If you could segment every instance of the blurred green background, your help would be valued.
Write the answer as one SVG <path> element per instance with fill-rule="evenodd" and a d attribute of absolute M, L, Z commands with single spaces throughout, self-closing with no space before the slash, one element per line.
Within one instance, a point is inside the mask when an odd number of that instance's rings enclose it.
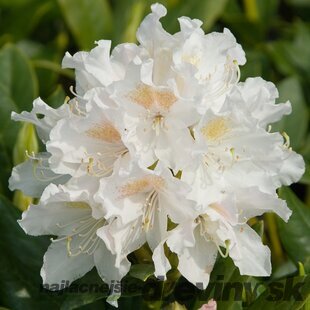
<path fill-rule="evenodd" d="M 31 199 L 19 193 L 9 193 L 7 182 L 12 167 L 25 159 L 24 151 L 37 151 L 40 146 L 37 141 L 32 127 L 10 121 L 11 111 L 31 110 L 33 99 L 40 96 L 53 107 L 61 105 L 66 95 L 70 95 L 69 86 L 74 85 L 74 72 L 62 69 L 60 64 L 65 51 L 89 50 L 94 47 L 94 40 L 111 38 L 113 46 L 122 42 L 135 42 L 135 32 L 142 19 L 150 10 L 150 4 L 154 1 L 131 0 L 0 0 L 0 156 L 1 164 L 0 187 L 0 232 L 0 305 L 12 309 L 74 309 L 86 304 L 83 309 L 109 308 L 99 296 L 92 294 L 60 296 L 38 293 L 40 281 L 39 270 L 42 263 L 42 257 L 48 243 L 48 238 L 32 238 L 24 234 L 15 222 L 20 216 L 20 209 L 24 209 Z M 303 287 L 304 297 L 309 295 L 309 279 L 305 278 L 310 269 L 310 145 L 309 122 L 310 88 L 310 0 L 161 0 L 168 7 L 168 15 L 163 20 L 164 27 L 171 32 L 178 31 L 177 17 L 184 15 L 204 21 L 204 31 L 222 31 L 225 26 L 230 29 L 246 51 L 247 63 L 241 70 L 241 81 L 251 76 L 260 76 L 275 83 L 279 89 L 281 101 L 291 100 L 293 113 L 274 126 L 274 130 L 285 131 L 290 137 L 292 148 L 304 156 L 307 169 L 300 183 L 279 191 L 280 196 L 288 201 L 289 206 L 294 212 L 289 223 L 285 224 L 273 214 L 268 214 L 262 219 L 254 219 L 250 222 L 262 236 L 265 243 L 272 249 L 273 276 L 263 281 L 267 284 L 294 274 L 307 283 Z M 218 302 L 219 309 L 241 309 L 247 305 L 251 309 L 275 309 L 307 309 L 306 300 L 295 302 L 291 299 L 287 301 L 265 303 L 263 288 L 257 298 L 244 293 L 243 302 Z M 230 271 L 230 276 L 224 280 L 243 279 L 228 260 L 219 260 L 212 276 Z M 140 296 L 130 296 L 120 300 L 121 309 L 131 309 L 143 308 Z M 199 306 L 199 298 L 195 297 L 185 305 L 193 310 Z M 175 304 L 166 309 L 177 309 Z M 259 280 L 251 278 L 252 283 Z"/>

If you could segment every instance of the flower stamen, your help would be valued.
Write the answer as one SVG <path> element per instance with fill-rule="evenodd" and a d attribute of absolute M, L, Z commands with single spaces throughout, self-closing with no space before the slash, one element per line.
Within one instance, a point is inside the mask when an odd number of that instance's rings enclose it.
<path fill-rule="evenodd" d="M 144 231 L 147 231 L 153 227 L 154 219 L 155 212 L 157 208 L 156 208 L 158 204 L 158 193 L 154 190 L 150 192 L 145 201 L 144 206 L 144 212 L 142 222 L 142 226 Z"/>

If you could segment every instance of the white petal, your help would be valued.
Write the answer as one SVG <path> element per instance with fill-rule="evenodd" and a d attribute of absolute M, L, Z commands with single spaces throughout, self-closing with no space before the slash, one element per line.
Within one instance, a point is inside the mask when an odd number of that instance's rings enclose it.
<path fill-rule="evenodd" d="M 114 281 L 120 281 L 128 272 L 130 268 L 130 262 L 125 258 L 121 263 L 119 268 L 115 267 L 116 256 L 114 255 L 108 250 L 103 242 L 101 242 L 94 254 L 94 259 L 95 265 L 100 276 L 104 282 L 110 285 Z"/>
<path fill-rule="evenodd" d="M 53 284 L 59 284 L 64 283 L 61 281 L 68 281 L 70 285 L 70 283 L 79 278 L 92 269 L 94 265 L 93 256 L 86 254 L 81 254 L 75 257 L 69 256 L 67 250 L 66 245 L 66 241 L 59 241 L 61 242 L 52 243 L 49 247 L 47 251 L 44 256 L 44 262 L 41 271 L 41 276 L 43 280 L 43 284 L 49 284 L 50 286 Z"/>
<path fill-rule="evenodd" d="M 278 177 L 280 182 L 279 186 L 280 188 L 281 184 L 288 186 L 295 182 L 299 181 L 300 177 L 301 178 L 305 171 L 305 163 L 302 156 L 289 149 L 283 151 L 282 164 Z"/>
<path fill-rule="evenodd" d="M 137 31 L 137 38 L 141 45 L 145 47 L 152 53 L 156 48 L 161 46 L 160 42 L 168 41 L 172 36 L 165 31 L 162 27 L 161 23 L 159 21 L 160 18 L 166 15 L 167 11 L 165 7 L 161 4 L 157 3 L 151 6 L 152 12 L 145 17 Z"/>
<path fill-rule="evenodd" d="M 164 210 L 158 211 L 156 210 L 154 213 L 154 218 L 153 225 L 152 229 L 148 230 L 146 233 L 146 240 L 152 251 L 159 245 L 161 241 L 165 239 L 167 234 L 167 214 Z"/>
<path fill-rule="evenodd" d="M 180 223 L 196 217 L 196 213 L 194 207 L 197 205 L 194 201 L 186 199 L 186 195 L 182 196 L 180 192 L 174 191 L 175 192 L 167 192 L 163 194 L 158 194 L 158 198 L 159 202 L 158 202 L 161 212 L 166 212 L 174 223 Z M 180 183 L 180 188 L 182 185 Z M 180 205 L 180 200 L 182 202 Z"/>
<path fill-rule="evenodd" d="M 72 208 L 66 206 L 66 203 L 56 202 L 58 203 L 52 203 L 48 206 L 35 205 L 31 205 L 22 215 L 22 219 L 18 221 L 19 224 L 24 230 L 27 234 L 36 236 L 41 235 L 56 235 L 63 236 L 72 233 L 74 228 L 80 226 L 79 220 L 80 221 L 87 217 L 91 217 L 91 212 L 90 208 L 85 209 L 85 208 L 72 207 Z M 67 225 L 68 223 L 72 223 L 72 225 Z"/>
<path fill-rule="evenodd" d="M 274 212 L 280 216 L 283 220 L 288 221 L 289 218 L 292 212 L 287 206 L 285 201 L 280 199 L 275 195 L 268 194 L 262 192 L 257 188 L 250 187 L 246 189 L 236 191 L 237 208 L 241 211 L 240 213 L 240 217 L 247 220 L 255 216 L 259 216 L 266 212 Z"/>
<path fill-rule="evenodd" d="M 162 241 L 155 249 L 153 252 L 152 258 L 154 263 L 155 270 L 154 275 L 158 278 L 162 279 L 166 279 L 166 274 L 171 268 L 171 266 L 165 254 L 164 247 L 165 240 Z"/>
<path fill-rule="evenodd" d="M 130 197 L 121 197 L 120 190 L 122 184 L 124 184 L 123 179 L 116 177 L 112 177 L 100 180 L 100 187 L 98 192 L 95 196 L 95 200 L 100 203 L 101 202 L 105 211 L 105 216 L 107 219 L 117 217 L 121 218 L 124 225 L 131 222 L 135 220 L 141 216 L 143 211 L 143 205 L 145 201 L 146 197 L 145 193 L 139 193 Z"/>
<path fill-rule="evenodd" d="M 290 114 L 292 109 L 290 102 L 276 104 L 275 101 L 278 96 L 278 92 L 274 84 L 266 81 L 259 77 L 254 78 L 249 78 L 243 83 L 238 84 L 236 88 L 232 92 L 229 96 L 230 105 L 233 101 L 237 105 L 242 109 L 247 109 L 253 118 L 257 120 L 257 121 L 261 127 L 265 127 L 269 124 L 276 122 L 281 119 L 285 115 Z"/>
<path fill-rule="evenodd" d="M 198 33 L 203 35 L 204 33 L 201 27 L 203 23 L 203 22 L 198 19 L 191 19 L 188 17 L 183 16 L 183 17 L 178 18 L 179 23 L 180 25 L 180 29 L 185 38 L 192 34 L 195 31 L 199 32 Z"/>
<path fill-rule="evenodd" d="M 155 149 L 155 153 L 158 159 L 162 161 L 169 167 L 174 170 L 181 170 L 183 167 L 188 165 L 190 160 L 189 151 L 192 147 L 193 141 L 188 130 L 189 129 L 177 130 L 170 129 L 169 131 L 161 133 L 158 138 Z"/>
<path fill-rule="evenodd" d="M 46 159 L 41 163 L 35 160 L 28 160 L 20 164 L 13 168 L 11 176 L 9 180 L 9 186 L 10 190 L 21 190 L 25 194 L 32 197 L 40 197 L 45 188 L 51 183 L 56 184 L 63 184 L 69 180 L 70 176 L 66 175 L 55 174 L 49 167 Z M 38 158 L 46 156 L 42 153 L 37 155 Z"/>
<path fill-rule="evenodd" d="M 230 41 L 234 45 L 229 51 L 229 55 L 233 60 L 237 60 L 238 64 L 240 65 L 244 65 L 246 62 L 245 52 L 243 50 L 240 44 L 237 43 L 235 38 L 234 36 L 229 29 L 226 28 L 225 27 L 223 32 L 226 37 L 226 41 Z"/>
<path fill-rule="evenodd" d="M 111 41 L 105 40 L 101 40 L 96 42 L 98 46 L 93 49 L 89 52 L 79 52 L 72 56 L 67 52 L 62 63 L 63 68 L 72 68 L 76 70 L 76 90 L 79 95 L 83 95 L 90 89 L 96 87 L 102 86 L 106 86 L 110 84 L 114 81 L 119 79 L 119 74 L 117 66 L 110 60 L 110 53 Z"/>
<path fill-rule="evenodd" d="M 116 256 L 116 260 L 115 265 L 118 269 L 120 267 L 123 261 L 127 256 L 127 255 L 141 247 L 146 241 L 145 235 L 142 230 L 142 223 L 137 221 L 124 225 L 118 218 L 111 223 L 98 229 L 97 234 L 105 243 L 108 249 Z"/>
<path fill-rule="evenodd" d="M 235 239 L 237 243 L 229 250 L 229 256 L 233 259 L 235 264 L 239 269 L 241 275 L 264 276 L 269 276 L 271 273 L 271 269 L 270 250 L 267 246 L 263 245 L 261 239 L 257 233 L 247 225 L 241 225 L 234 227 Z"/>
<path fill-rule="evenodd" d="M 92 211 L 90 207 L 85 201 L 89 201 L 85 195 L 84 191 L 71 191 L 61 186 L 57 186 L 53 184 L 50 184 L 43 193 L 39 205 L 32 205 L 22 214 L 22 218 L 19 223 L 26 233 L 32 235 L 43 235 L 45 234 L 50 235 L 63 236 L 70 235 L 74 232 L 73 230 L 81 225 L 81 221 L 92 219 Z M 95 223 L 97 219 L 93 219 Z"/>
<path fill-rule="evenodd" d="M 199 232 L 199 228 L 196 228 L 195 233 L 195 243 L 194 247 L 189 247 L 185 248 L 182 254 L 178 256 L 179 258 L 179 262 L 178 269 L 181 273 L 187 280 L 201 289 L 205 289 L 209 283 L 210 275 L 217 257 L 217 248 L 215 244 L 211 241 L 207 241 L 202 237 L 201 237 Z"/>
<path fill-rule="evenodd" d="M 184 249 L 190 247 L 194 247 L 195 245 L 195 240 L 194 231 L 197 225 L 194 221 L 187 221 L 179 225 L 171 231 L 169 232 L 169 236 L 167 239 L 167 244 L 171 251 L 177 253 L 178 255 L 183 253 Z"/>
<path fill-rule="evenodd" d="M 20 115 L 12 111 L 12 119 L 16 121 L 20 121 L 27 122 L 34 124 L 41 140 L 45 143 L 48 139 L 50 131 L 56 124 L 58 120 L 65 117 L 69 115 L 70 113 L 69 105 L 65 103 L 58 108 L 54 109 L 47 105 L 41 98 L 38 98 L 33 101 L 33 108 L 31 112 L 23 111 Z M 44 118 L 40 118 L 37 116 L 42 116 L 43 114 Z"/>

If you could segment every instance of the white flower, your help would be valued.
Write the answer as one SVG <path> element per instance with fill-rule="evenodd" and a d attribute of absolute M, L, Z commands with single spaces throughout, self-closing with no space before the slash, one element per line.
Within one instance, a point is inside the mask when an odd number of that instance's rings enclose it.
<path fill-rule="evenodd" d="M 219 97 L 227 92 L 239 79 L 239 71 L 238 64 L 242 66 L 245 62 L 245 55 L 243 50 L 229 30 L 225 29 L 223 33 L 211 33 L 205 35 L 203 31 L 200 27 L 202 23 L 200 20 L 183 17 L 179 18 L 180 28 L 180 32 L 173 35 L 169 34 L 163 29 L 159 19 L 166 15 L 166 10 L 161 4 L 155 4 L 151 6 L 153 12 L 147 16 L 141 24 L 137 32 L 137 38 L 142 47 L 146 49 L 150 58 L 154 64 L 153 73 L 153 82 L 157 85 L 166 85 L 167 81 L 173 80 L 176 88 L 181 97 L 197 98 L 201 90 L 204 94 L 204 104 L 196 103 L 203 114 L 207 105 L 214 105 L 215 101 L 219 101 Z"/>
<path fill-rule="evenodd" d="M 48 153 L 41 153 L 37 154 L 28 155 L 29 159 L 13 168 L 11 176 L 9 180 L 9 186 L 10 190 L 21 190 L 26 195 L 33 197 L 40 197 L 47 186 L 51 183 L 58 185 L 66 183 L 70 178 L 70 176 L 65 174 L 57 174 L 52 171 L 49 166 L 48 160 L 50 156 Z"/>
<path fill-rule="evenodd" d="M 198 121 L 198 114 L 195 109 L 193 100 L 177 97 L 172 88 L 147 84 L 143 82 L 145 73 L 151 76 L 152 73 L 145 64 L 139 65 L 133 64 L 129 69 L 125 79 L 121 81 L 114 83 L 113 93 L 111 96 L 118 104 L 121 111 L 123 134 L 123 139 L 125 143 L 132 147 L 142 167 L 152 166 L 158 159 L 173 169 L 181 169 L 189 160 L 188 151 L 192 146 L 193 140 L 189 128 Z"/>
<path fill-rule="evenodd" d="M 184 169 L 183 176 L 192 186 L 192 193 L 198 203 L 202 203 L 205 197 L 217 197 L 220 187 L 224 188 L 230 186 L 241 187 L 258 186 L 262 191 L 272 193 L 283 184 L 288 185 L 298 180 L 304 172 L 304 163 L 302 157 L 291 150 L 283 137 L 278 133 L 272 133 L 267 130 L 265 120 L 275 121 L 290 110 L 290 104 L 274 104 L 274 98 L 275 88 L 260 79 L 256 83 L 251 79 L 240 85 L 235 86 L 227 97 L 223 106 L 219 112 L 213 112 L 210 108 L 193 129 L 195 140 L 195 147 L 193 151 L 193 165 Z M 249 108 L 249 102 L 253 104 L 254 108 Z M 245 93 L 244 89 L 251 90 Z M 273 93 L 269 92 L 270 87 Z"/>
<path fill-rule="evenodd" d="M 111 224 L 102 228 L 98 231 L 98 235 L 104 240 L 113 254 L 116 254 L 120 261 L 130 253 L 141 247 L 146 241 L 152 250 L 164 239 L 167 233 L 168 217 L 174 223 L 179 223 L 192 217 L 195 203 L 185 198 L 189 190 L 188 185 L 173 176 L 170 170 L 157 163 L 155 170 L 143 169 L 133 163 L 128 170 L 121 168 L 117 171 L 109 178 L 101 179 L 99 191 L 95 197 L 95 201 L 102 204 L 105 209 L 105 217 L 111 220 Z M 178 205 L 180 200 L 182 200 L 182 206 Z"/>
<path fill-rule="evenodd" d="M 97 235 L 97 230 L 108 223 L 104 218 L 93 218 L 90 203 L 92 194 L 85 185 L 76 189 L 76 185 L 73 180 L 66 186 L 56 186 L 52 183 L 47 187 L 42 195 L 39 205 L 32 205 L 28 210 L 23 213 L 23 216 L 19 223 L 26 233 L 34 236 L 43 235 L 54 235 L 58 238 L 51 238 L 52 242 L 45 255 L 41 274 L 44 284 L 49 284 L 51 288 L 56 287 L 51 284 L 61 284 L 65 279 L 66 285 L 79 278 L 95 266 L 99 274 L 104 281 L 109 284 L 113 281 L 119 280 L 129 271 L 129 262 L 125 257 L 118 268 L 114 268 L 115 262 L 115 257 L 106 247 L 104 243 Z"/>
<path fill-rule="evenodd" d="M 53 128 L 50 133 L 50 139 L 46 146 L 48 151 L 51 155 L 49 161 L 51 169 L 56 173 L 65 174 L 69 174 L 72 176 L 79 176 L 87 174 L 97 177 L 109 176 L 113 171 L 113 167 L 116 160 L 124 156 L 128 153 L 128 149 L 123 143 L 120 129 L 118 128 L 117 111 L 108 95 L 103 89 L 97 88 L 89 91 L 84 97 L 84 111 L 78 114 L 73 114 L 68 118 L 61 119 Z"/>
<path fill-rule="evenodd" d="M 44 144 L 49 138 L 49 134 L 51 130 L 56 124 L 60 120 L 70 115 L 70 105 L 66 104 L 61 105 L 58 109 L 54 109 L 50 107 L 44 102 L 43 102 L 41 98 L 37 98 L 33 103 L 33 108 L 31 112 L 23 111 L 20 115 L 12 111 L 12 119 L 16 121 L 20 121 L 27 122 L 31 123 L 35 125 L 39 137 Z"/>
<path fill-rule="evenodd" d="M 217 256 L 218 251 L 224 257 L 229 255 L 234 261 L 236 266 L 238 266 L 241 274 L 257 276 L 267 276 L 271 274 L 270 252 L 268 247 L 263 245 L 259 236 L 246 223 L 249 218 L 263 214 L 264 212 L 273 211 L 287 221 L 291 213 L 283 200 L 278 199 L 276 195 L 271 195 L 260 192 L 257 188 L 238 189 L 231 193 L 222 194 L 218 201 L 215 201 L 197 210 L 197 217 L 193 220 L 181 223 L 176 228 L 169 232 L 169 236 L 164 239 L 154 251 L 153 258 L 155 265 L 155 274 L 163 277 L 170 268 L 169 262 L 165 256 L 163 245 L 165 241 L 172 252 L 177 253 L 179 262 L 178 268 L 182 275 L 189 281 L 200 288 L 205 288 L 208 284 L 211 272 Z M 225 249 L 224 253 L 221 248 Z"/>
<path fill-rule="evenodd" d="M 188 150 L 192 148 L 193 141 L 189 128 L 199 121 L 199 113 L 204 113 L 208 106 L 222 103 L 226 94 L 238 81 L 238 63 L 245 64 L 244 53 L 232 35 L 227 29 L 222 33 L 216 33 L 205 35 L 200 27 L 202 22 L 185 18 L 180 18 L 181 31 L 173 35 L 166 32 L 162 27 L 159 19 L 166 14 L 166 9 L 161 5 L 152 5 L 152 13 L 147 16 L 139 28 L 137 34 L 141 51 L 127 67 L 124 79 L 111 84 L 111 96 L 118 104 L 123 111 L 123 116 L 124 140 L 135 149 L 142 166 L 151 166 L 158 158 L 174 170 L 182 169 L 189 162 Z"/>
<path fill-rule="evenodd" d="M 108 283 L 123 279 L 130 267 L 129 255 L 144 245 L 152 250 L 156 276 L 165 276 L 171 266 L 164 249 L 168 248 L 178 256 L 178 268 L 182 275 L 200 288 L 206 288 L 218 254 L 231 257 L 243 275 L 266 276 L 271 273 L 270 251 L 247 223 L 249 218 L 273 211 L 287 221 L 291 213 L 284 202 L 278 198 L 276 191 L 279 187 L 299 180 L 304 171 L 304 160 L 289 147 L 289 136 L 272 131 L 272 124 L 291 112 L 290 102 L 275 104 L 278 94 L 275 85 L 260 78 L 251 78 L 240 84 L 239 66 L 245 63 L 245 53 L 227 28 L 221 33 L 204 34 L 201 21 L 184 17 L 179 18 L 180 31 L 171 35 L 163 29 L 159 19 L 167 14 L 162 4 L 153 4 L 151 12 L 142 22 L 137 32 L 138 44 L 122 44 L 115 47 L 110 54 L 111 41 L 100 40 L 91 52 L 79 52 L 72 56 L 67 53 L 62 66 L 76 69 L 76 94 L 57 109 L 50 108 L 40 98 L 35 100 L 32 112 L 12 113 L 13 120 L 30 122 L 36 126 L 39 137 L 46 147 L 46 153 L 28 154 L 29 160 L 14 168 L 9 183 L 11 190 L 19 189 L 28 195 L 39 198 L 38 205 L 32 206 L 24 213 L 20 224 L 27 233 L 33 235 L 50 234 L 56 236 L 45 255 L 41 273 L 44 283 L 58 283 L 63 280 L 74 281 L 96 266 L 101 278 Z"/>
<path fill-rule="evenodd" d="M 269 125 L 276 122 L 281 119 L 285 115 L 291 114 L 291 105 L 289 101 L 285 103 L 281 103 L 275 104 L 275 100 L 279 97 L 278 91 L 274 84 L 266 81 L 259 77 L 254 78 L 249 78 L 244 82 L 238 84 L 238 88 L 237 86 L 230 95 L 230 99 L 226 104 L 235 105 L 245 111 L 252 116 L 257 123 L 260 127 L 265 128 Z"/>
<path fill-rule="evenodd" d="M 126 66 L 129 64 L 139 51 L 138 47 L 136 45 L 127 43 L 119 45 L 114 49 L 111 56 L 110 55 L 111 41 L 105 40 L 101 40 L 95 43 L 99 45 L 90 52 L 79 52 L 72 56 L 67 52 L 62 63 L 63 68 L 74 68 L 76 75 L 76 90 L 78 95 L 82 96 L 89 90 L 96 87 L 107 86 L 113 82 L 123 78 Z"/>

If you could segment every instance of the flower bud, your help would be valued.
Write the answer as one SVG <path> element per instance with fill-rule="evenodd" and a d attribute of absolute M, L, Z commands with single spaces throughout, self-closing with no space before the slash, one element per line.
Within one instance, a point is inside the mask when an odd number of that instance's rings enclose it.
<path fill-rule="evenodd" d="M 22 162 L 27 159 L 26 152 L 30 153 L 37 153 L 39 148 L 34 126 L 29 123 L 23 123 L 23 124 L 18 134 L 17 140 L 13 150 L 13 158 L 14 166 Z M 16 205 L 19 209 L 23 211 L 27 209 L 29 205 L 33 202 L 33 198 L 26 196 L 19 190 L 14 192 L 13 201 L 14 205 Z"/>

